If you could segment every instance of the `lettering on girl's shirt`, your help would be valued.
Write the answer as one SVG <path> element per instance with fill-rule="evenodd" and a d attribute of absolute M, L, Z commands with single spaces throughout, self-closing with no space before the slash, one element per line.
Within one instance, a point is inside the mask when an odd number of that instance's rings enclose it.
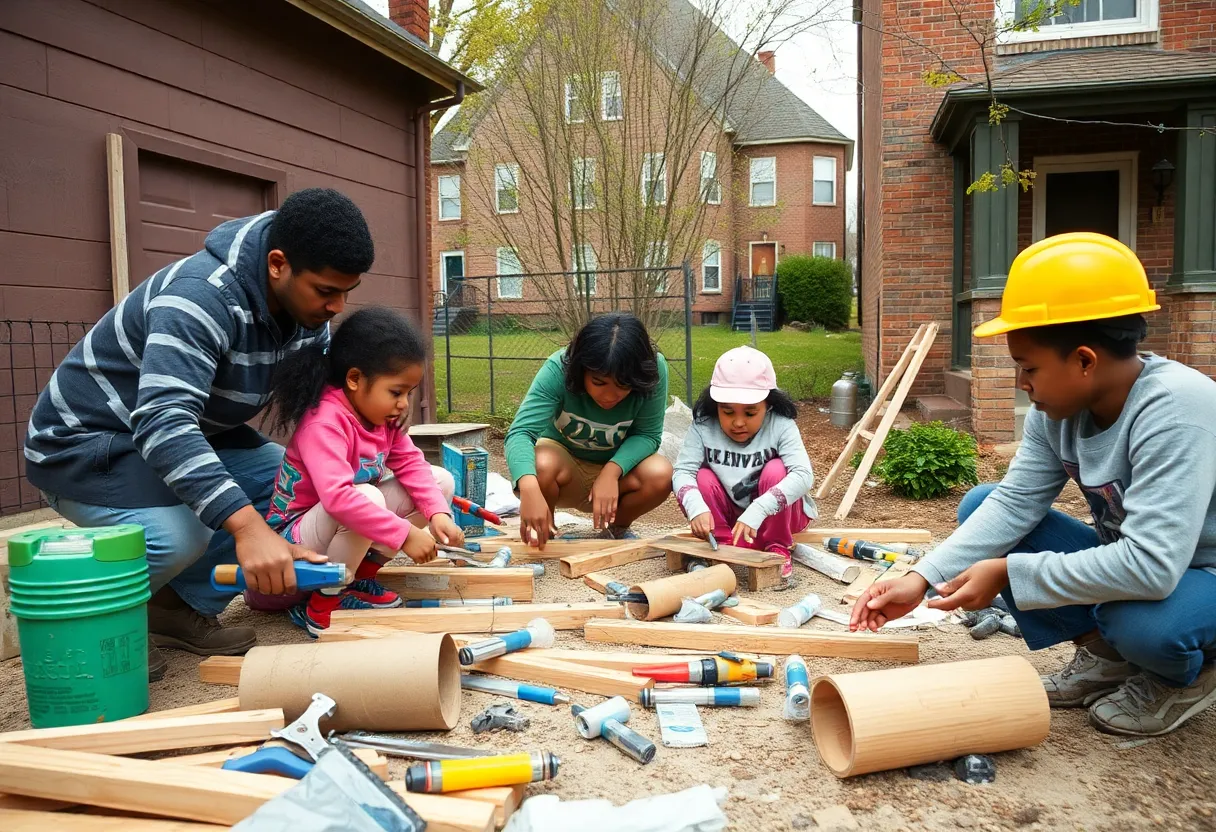
<path fill-rule="evenodd" d="M 742 453 L 727 449 L 704 447 L 704 462 L 728 467 L 743 468 L 761 467 L 770 460 L 778 456 L 778 448 L 772 447 L 759 451 Z"/>
<path fill-rule="evenodd" d="M 593 451 L 610 451 L 616 449 L 624 440 L 633 420 L 612 424 L 599 423 L 571 413 L 564 411 L 554 419 L 554 426 L 570 445 Z"/>

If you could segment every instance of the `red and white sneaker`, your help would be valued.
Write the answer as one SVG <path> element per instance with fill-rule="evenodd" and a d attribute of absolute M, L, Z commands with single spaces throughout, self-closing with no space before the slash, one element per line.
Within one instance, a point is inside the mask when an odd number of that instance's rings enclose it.
<path fill-rule="evenodd" d="M 372 609 L 371 605 L 345 591 L 336 595 L 328 595 L 315 590 L 309 598 L 307 603 L 292 609 L 289 614 L 293 622 L 305 628 L 313 637 L 317 637 L 330 626 L 332 612 L 337 609 Z"/>
<path fill-rule="evenodd" d="M 354 581 L 346 587 L 345 593 L 360 600 L 375 609 L 384 609 L 400 607 L 403 602 L 398 594 L 388 589 L 373 578 L 364 578 Z"/>

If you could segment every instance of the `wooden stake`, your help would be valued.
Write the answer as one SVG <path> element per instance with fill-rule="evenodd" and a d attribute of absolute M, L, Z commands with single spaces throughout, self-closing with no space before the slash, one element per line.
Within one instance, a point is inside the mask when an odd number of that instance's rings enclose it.
<path fill-rule="evenodd" d="M 403 780 L 388 783 L 390 788 L 399 793 L 414 810 L 427 821 L 427 832 L 490 832 L 496 827 L 496 818 L 499 812 L 497 803 L 481 799 L 468 799 L 451 796 L 467 792 L 454 792 L 448 795 L 406 792 Z"/>
<path fill-rule="evenodd" d="M 579 555 L 570 555 L 560 559 L 560 571 L 563 576 L 569 578 L 581 577 L 591 572 L 663 556 L 661 552 L 651 548 L 658 538 L 629 541 L 621 545 Z"/>
<path fill-rule="evenodd" d="M 447 796 L 460 799 L 479 801 L 494 805 L 494 825 L 496 829 L 501 829 L 523 801 L 526 794 L 526 785 L 520 785 L 458 791 L 447 793 Z M 402 783 L 402 794 L 405 787 Z"/>
<path fill-rule="evenodd" d="M 726 616 L 752 626 L 773 624 L 777 620 L 778 614 L 781 608 L 775 605 L 753 599 L 741 598 L 735 607 L 721 607 L 717 611 Z"/>
<path fill-rule="evenodd" d="M 123 135 L 112 133 L 106 135 L 107 177 L 108 185 L 113 301 L 116 306 L 129 294 L 129 269 L 123 143 Z M 136 164 L 133 158 L 130 163 Z"/>
<path fill-rule="evenodd" d="M 793 536 L 795 542 L 809 543 L 818 546 L 822 546 L 824 538 L 841 537 L 853 540 L 863 540 L 875 543 L 895 543 L 926 544 L 931 542 L 933 538 L 931 531 L 923 529 L 850 528 L 812 527 Z"/>
<path fill-rule="evenodd" d="M 534 618 L 543 617 L 557 630 L 572 630 L 581 628 L 585 622 L 593 618 L 624 618 L 624 608 L 614 603 L 600 602 L 567 604 L 556 603 L 515 605 L 503 607 L 477 607 L 428 609 L 336 610 L 330 618 L 334 624 L 342 623 L 384 625 L 403 630 L 426 633 L 501 633 L 521 629 Z"/>
<path fill-rule="evenodd" d="M 216 832 L 229 828 L 225 826 L 159 819 L 62 813 L 50 811 L 28 811 L 0 809 L 0 828 L 10 832 L 47 832 L 51 830 L 63 830 L 71 832 Z"/>
<path fill-rule="evenodd" d="M 592 572 L 583 576 L 584 583 L 591 588 L 602 594 L 607 594 L 607 583 L 616 579 L 606 573 L 598 572 Z"/>
<path fill-rule="evenodd" d="M 656 623 L 652 622 L 594 620 L 587 623 L 583 633 L 587 641 L 594 642 L 711 650 L 741 650 L 784 655 L 794 653 L 811 656 L 914 663 L 918 661 L 918 642 L 915 636 L 860 633 L 844 634 L 802 629 L 756 628 L 728 625 Z"/>
<path fill-rule="evenodd" d="M 573 663 L 545 657 L 542 651 L 526 650 L 498 657 L 472 666 L 473 670 L 523 681 L 607 696 L 621 695 L 636 703 L 640 690 L 653 686 L 653 680 L 633 676 L 629 673 Z"/>
<path fill-rule="evenodd" d="M 341 641 L 353 641 L 370 638 L 383 638 L 397 636 L 409 632 L 383 625 L 347 623 L 331 623 L 330 627 L 320 633 L 318 640 L 323 643 Z"/>
<path fill-rule="evenodd" d="M 109 723 L 18 731 L 0 734 L 0 745 L 38 746 L 43 748 L 100 754 L 127 754 L 265 741 L 270 738 L 270 731 L 284 727 L 284 713 L 276 708 L 221 714 L 148 720 L 125 720 Z"/>
<path fill-rule="evenodd" d="M 386 566 L 377 573 L 377 580 L 407 599 L 442 599 L 508 597 L 517 602 L 529 602 L 533 599 L 534 583 L 531 570 L 514 568 L 488 569 L 442 566 Z"/>
<path fill-rule="evenodd" d="M 125 721 L 158 719 L 189 716 L 229 713 L 241 710 L 238 697 L 231 697 L 201 704 L 181 707 L 157 712 L 152 712 L 129 718 Z"/>
<path fill-rule="evenodd" d="M 199 681 L 205 684 L 239 686 L 241 669 L 243 662 L 243 656 L 214 656 L 204 659 L 199 666 Z"/>

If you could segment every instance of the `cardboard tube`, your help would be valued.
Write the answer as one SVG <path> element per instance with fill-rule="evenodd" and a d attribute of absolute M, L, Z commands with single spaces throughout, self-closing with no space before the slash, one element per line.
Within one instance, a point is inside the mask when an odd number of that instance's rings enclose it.
<path fill-rule="evenodd" d="M 950 759 L 967 754 L 992 753 L 1033 746 L 1045 739 L 1050 729 L 1050 712 L 1046 694 L 1036 670 L 1021 656 L 995 658 L 858 673 L 823 675 L 813 680 L 811 690 L 811 725 L 816 746 L 825 765 L 839 778 Z"/>
<path fill-rule="evenodd" d="M 401 633 L 391 637 L 358 641 L 260 647 L 251 649 L 242 663 L 239 687 L 241 709 L 281 708 L 288 723 L 305 712 L 314 693 L 324 693 L 336 701 L 335 715 L 324 723 L 323 730 L 402 731 L 452 729 L 457 723 L 461 704 L 460 670 L 455 643 L 449 634 Z"/>
<path fill-rule="evenodd" d="M 723 589 L 729 598 L 736 590 L 736 579 L 732 568 L 725 564 L 719 564 L 690 573 L 675 575 L 642 583 L 632 587 L 630 592 L 645 594 L 648 603 L 628 603 L 627 608 L 630 615 L 637 620 L 651 621 L 671 615 L 679 611 L 683 597 L 698 597 L 716 589 Z"/>

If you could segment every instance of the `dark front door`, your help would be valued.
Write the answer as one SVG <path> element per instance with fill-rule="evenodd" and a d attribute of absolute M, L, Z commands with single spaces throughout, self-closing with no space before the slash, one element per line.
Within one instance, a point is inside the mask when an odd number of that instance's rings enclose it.
<path fill-rule="evenodd" d="M 1078 231 L 1087 231 L 1101 233 L 1116 239 L 1120 238 L 1120 172 L 1116 170 L 1047 173 L 1046 180 L 1045 236 Z"/>

